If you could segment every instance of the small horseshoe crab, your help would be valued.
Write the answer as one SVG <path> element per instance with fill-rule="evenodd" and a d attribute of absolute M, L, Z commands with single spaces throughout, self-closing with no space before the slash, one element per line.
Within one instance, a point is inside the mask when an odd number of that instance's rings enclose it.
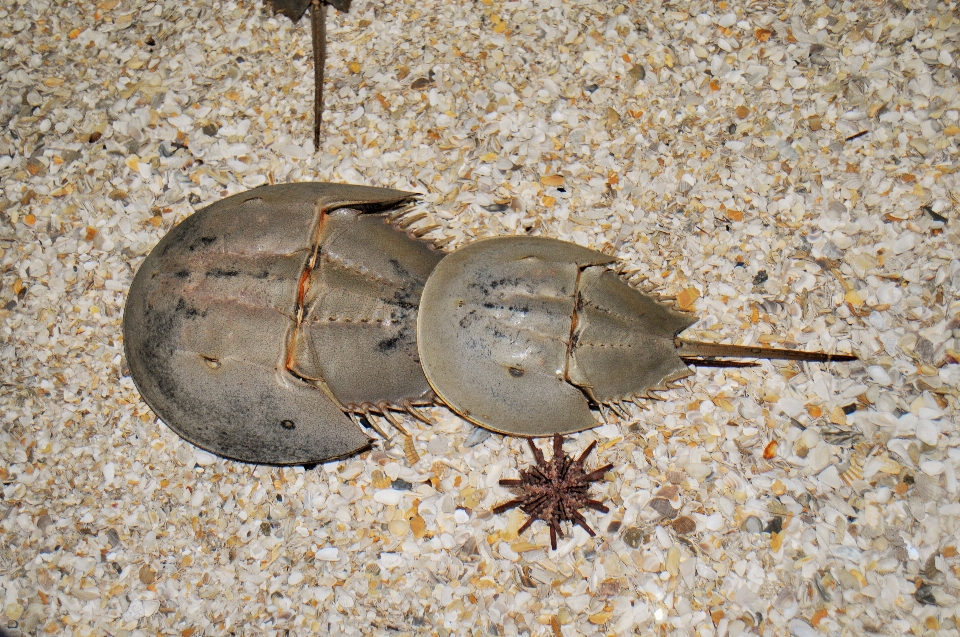
<path fill-rule="evenodd" d="M 124 314 L 125 353 L 135 385 L 158 416 L 186 440 L 216 454 L 241 461 L 281 465 L 309 464 L 347 456 L 371 445 L 360 423 L 373 423 L 375 414 L 400 427 L 391 412 L 403 411 L 429 423 L 418 407 L 441 403 L 474 424 L 506 434 L 534 437 L 581 431 L 600 424 L 590 409 L 604 405 L 614 410 L 691 373 L 686 363 L 712 363 L 715 357 L 775 358 L 824 362 L 854 360 L 855 356 L 680 341 L 676 335 L 696 321 L 629 285 L 613 269 L 616 258 L 553 238 L 507 237 L 479 240 L 447 255 L 422 236 L 431 229 L 406 230 L 423 216 L 408 209 L 414 193 L 344 184 L 302 183 L 262 187 L 223 199 L 192 215 L 168 233 L 143 262 L 131 286 Z"/>
<path fill-rule="evenodd" d="M 628 284 L 613 269 L 617 258 L 557 239 L 530 237 L 501 237 L 476 241 L 446 256 L 431 274 L 423 291 L 418 322 L 418 345 L 424 373 L 441 401 L 462 417 L 485 428 L 512 435 L 541 436 L 578 432 L 601 424 L 594 417 L 591 408 L 602 405 L 622 414 L 622 403 L 645 397 L 692 373 L 687 363 L 723 365 L 716 357 L 767 358 L 815 361 L 848 361 L 857 357 L 790 350 L 682 341 L 676 336 L 697 320 L 689 314 L 678 312 Z"/>

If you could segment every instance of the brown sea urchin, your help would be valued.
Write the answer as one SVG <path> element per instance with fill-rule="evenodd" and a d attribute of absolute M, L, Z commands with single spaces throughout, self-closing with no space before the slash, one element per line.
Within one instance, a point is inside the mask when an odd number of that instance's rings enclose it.
<path fill-rule="evenodd" d="M 531 517 L 519 528 L 518 534 L 522 534 L 536 519 L 542 520 L 550 526 L 551 548 L 557 550 L 557 536 L 564 537 L 560 525 L 561 521 L 569 521 L 579 525 L 592 536 L 596 535 L 578 510 L 587 507 L 606 514 L 609 510 L 601 502 L 587 497 L 591 482 L 602 480 L 604 474 L 612 468 L 612 463 L 585 474 L 584 461 L 597 444 L 595 440 L 576 460 L 565 455 L 562 448 L 562 436 L 556 433 L 553 438 L 554 454 L 550 461 L 546 461 L 542 452 L 530 438 L 529 443 L 537 464 L 521 471 L 519 479 L 501 479 L 498 483 L 502 486 L 516 488 L 519 497 L 496 506 L 492 512 L 499 514 L 516 506 Z"/>

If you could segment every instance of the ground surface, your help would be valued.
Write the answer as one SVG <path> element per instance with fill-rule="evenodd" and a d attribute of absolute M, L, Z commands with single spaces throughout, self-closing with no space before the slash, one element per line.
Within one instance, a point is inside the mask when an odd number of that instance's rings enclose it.
<path fill-rule="evenodd" d="M 955 3 L 888 2 L 762 3 L 535 1 L 355 1 L 350 15 L 330 13 L 325 133 L 321 153 L 312 149 L 312 79 L 309 31 L 250 2 L 102 0 L 94 3 L 7 0 L 0 8 L 0 425 L 0 624 L 13 634 L 134 635 L 322 634 L 553 635 L 769 635 L 958 634 L 958 418 L 960 287 L 958 20 Z M 857 353 L 862 363 L 828 366 L 767 363 L 751 369 L 701 369 L 658 402 L 644 402 L 625 419 L 567 439 L 569 454 L 600 440 L 590 465 L 615 464 L 601 490 L 611 514 L 586 514 L 598 538 L 577 531 L 552 552 L 544 523 L 516 537 L 524 515 L 489 513 L 511 494 L 496 483 L 532 461 L 524 441 L 494 436 L 467 448 L 473 427 L 438 408 L 434 428 L 407 421 L 420 461 L 411 466 L 398 437 L 360 456 L 311 470 L 260 468 L 217 459 L 180 440 L 147 409 L 125 372 L 120 325 L 126 291 L 141 260 L 170 227 L 207 203 L 260 184 L 306 180 L 344 181 L 425 192 L 422 205 L 454 248 L 478 237 L 522 233 L 559 237 L 615 253 L 649 285 L 702 317 L 692 331 L 701 338 Z"/>

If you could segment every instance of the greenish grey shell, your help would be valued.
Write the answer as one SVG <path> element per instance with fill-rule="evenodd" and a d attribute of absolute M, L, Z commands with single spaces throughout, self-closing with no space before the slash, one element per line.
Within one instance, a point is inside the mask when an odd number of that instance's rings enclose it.
<path fill-rule="evenodd" d="M 441 400 L 458 414 L 486 428 L 513 435 L 540 436 L 579 431 L 599 425 L 590 410 L 593 405 L 615 403 L 644 395 L 690 373 L 676 351 L 675 336 L 696 320 L 662 304 L 630 286 L 609 269 L 615 258 L 566 242 L 548 238 L 505 237 L 475 242 L 445 257 L 430 276 L 423 291 L 417 329 L 421 363 L 428 380 Z"/>
<path fill-rule="evenodd" d="M 344 411 L 361 405 L 429 403 L 432 393 L 419 365 L 415 329 L 421 288 L 442 254 L 390 226 L 383 215 L 413 198 L 410 192 L 327 183 L 306 183 L 263 187 L 224 199 L 194 214 L 170 231 L 143 262 L 131 286 L 124 314 L 125 353 L 131 374 L 144 399 L 168 426 L 195 445 L 228 458 L 267 464 L 305 464 L 346 456 L 370 445 L 367 435 Z"/>

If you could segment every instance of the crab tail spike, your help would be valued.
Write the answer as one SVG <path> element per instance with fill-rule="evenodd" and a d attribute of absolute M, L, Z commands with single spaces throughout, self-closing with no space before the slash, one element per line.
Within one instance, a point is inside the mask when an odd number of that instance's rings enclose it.
<path fill-rule="evenodd" d="M 837 354 L 773 348 L 758 346 L 745 346 L 687 341 L 678 339 L 676 343 L 678 355 L 682 358 L 709 359 L 717 357 L 757 358 L 817 362 L 843 362 L 859 360 L 856 355 Z"/>
<path fill-rule="evenodd" d="M 315 91 L 314 108 L 314 151 L 319 150 L 320 134 L 322 123 L 324 70 L 326 54 L 326 9 L 324 0 L 312 0 L 311 21 L 312 44 L 314 55 L 314 87 Z"/>
<path fill-rule="evenodd" d="M 720 360 L 689 357 L 681 357 L 681 360 L 687 365 L 723 368 L 737 368 L 756 367 L 760 364 L 755 362 Z"/>

